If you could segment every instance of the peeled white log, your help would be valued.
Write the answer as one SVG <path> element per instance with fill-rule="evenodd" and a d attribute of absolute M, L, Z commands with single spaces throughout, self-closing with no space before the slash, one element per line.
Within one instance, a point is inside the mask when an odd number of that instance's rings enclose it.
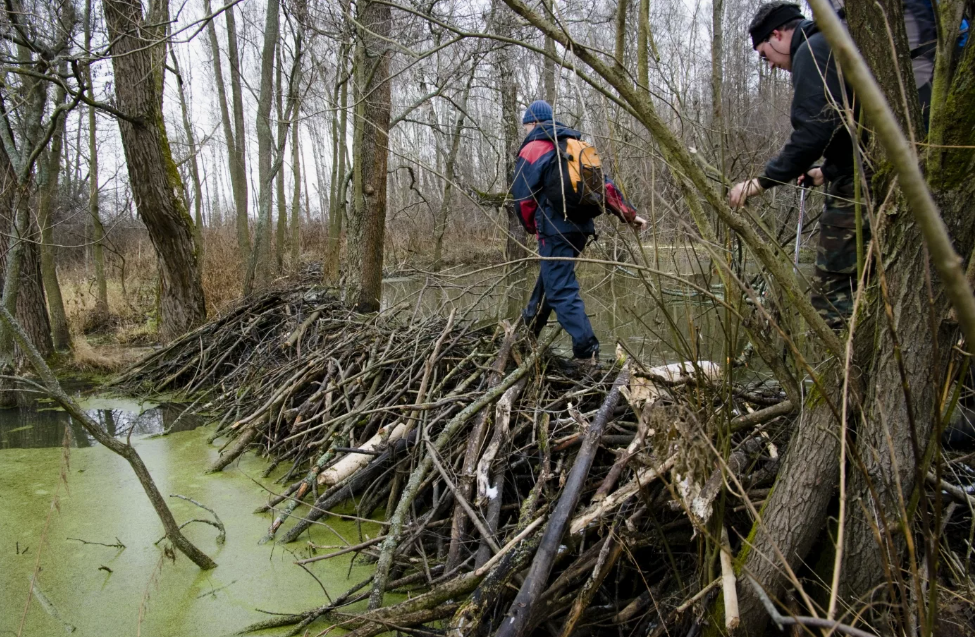
<path fill-rule="evenodd" d="M 722 527 L 721 532 L 721 546 L 720 555 L 722 588 L 725 612 L 725 627 L 730 632 L 737 628 L 740 620 L 739 609 L 736 587 L 736 578 L 732 562 L 729 538 L 726 528 Z"/>
<path fill-rule="evenodd" d="M 340 482 L 368 464 L 373 458 L 372 454 L 349 453 L 335 464 L 321 473 L 318 478 L 319 485 L 334 485 Z M 371 438 L 359 447 L 362 451 L 376 451 L 383 442 L 384 435 L 388 432 L 388 444 L 393 444 L 407 432 L 409 426 L 405 423 L 395 423 L 383 427 Z"/>
<path fill-rule="evenodd" d="M 644 374 L 651 379 L 670 385 L 679 384 L 687 381 L 692 378 L 696 380 L 712 382 L 719 380 L 721 375 L 720 365 L 710 361 L 703 360 L 696 363 L 688 361 L 653 367 Z"/>

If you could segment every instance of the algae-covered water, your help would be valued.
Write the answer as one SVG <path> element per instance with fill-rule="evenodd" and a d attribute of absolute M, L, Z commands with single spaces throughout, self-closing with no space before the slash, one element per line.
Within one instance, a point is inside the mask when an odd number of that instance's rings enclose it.
<path fill-rule="evenodd" d="M 46 636 L 72 633 L 79 636 L 143 635 L 157 637 L 231 634 L 251 623 L 270 617 L 258 611 L 299 612 L 327 602 L 319 583 L 292 562 L 298 557 L 308 557 L 307 538 L 321 545 L 344 545 L 346 541 L 322 525 L 293 545 L 257 544 L 271 522 L 269 516 L 251 513 L 265 498 L 268 489 L 281 488 L 259 477 L 267 465 L 251 453 L 219 475 L 203 475 L 203 470 L 218 452 L 206 442 L 207 428 L 133 441 L 163 494 L 179 493 L 214 508 L 227 528 L 226 544 L 216 544 L 217 530 L 204 524 L 192 524 L 185 529 L 187 536 L 218 563 L 218 568 L 204 573 L 178 552 L 173 563 L 154 542 L 162 536 L 161 525 L 127 462 L 100 446 L 71 449 L 65 485 L 58 489 L 62 448 L 0 449 L 0 635 Z M 350 566 L 351 555 L 308 565 L 333 598 L 369 575 L 369 565 Z M 353 544 L 377 529 L 375 525 L 358 526 L 332 517 L 327 524 Z M 211 516 L 206 512 L 181 499 L 168 499 L 178 521 Z M 27 612 L 23 632 L 19 632 L 34 566 L 40 566 L 37 582 L 43 598 L 33 597 Z M 108 544 L 123 543 L 126 549 L 87 544 L 69 538 Z M 60 509 L 51 513 L 45 537 L 45 523 L 57 492 Z"/>

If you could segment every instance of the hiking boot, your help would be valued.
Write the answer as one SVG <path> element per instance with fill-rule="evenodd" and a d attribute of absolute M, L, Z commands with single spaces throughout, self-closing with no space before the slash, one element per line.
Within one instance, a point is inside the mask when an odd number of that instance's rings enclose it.
<path fill-rule="evenodd" d="M 594 355 L 586 358 L 578 358 L 566 359 L 559 357 L 553 357 L 553 360 L 562 372 L 568 376 L 583 378 L 591 377 L 600 372 L 602 368 L 599 359 Z"/>

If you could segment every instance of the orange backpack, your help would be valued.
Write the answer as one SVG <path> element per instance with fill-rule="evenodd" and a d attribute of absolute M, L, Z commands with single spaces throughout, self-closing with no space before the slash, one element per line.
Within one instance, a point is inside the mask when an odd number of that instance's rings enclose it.
<path fill-rule="evenodd" d="M 554 211 L 563 213 L 567 219 L 580 223 L 587 221 L 603 213 L 605 209 L 605 186 L 601 160 L 595 147 L 588 143 L 574 138 L 563 137 L 558 144 L 558 153 L 559 161 L 551 164 L 545 177 L 545 195 Z"/>

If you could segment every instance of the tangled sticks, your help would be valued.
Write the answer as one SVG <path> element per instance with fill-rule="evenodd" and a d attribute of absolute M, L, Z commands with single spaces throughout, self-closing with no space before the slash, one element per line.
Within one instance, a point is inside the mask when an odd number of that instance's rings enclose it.
<path fill-rule="evenodd" d="M 718 464 L 700 438 L 714 435 L 712 417 L 721 396 L 745 412 L 747 391 L 715 391 L 708 384 L 720 373 L 716 366 L 691 364 L 649 369 L 615 369 L 581 378 L 560 371 L 542 343 L 532 348 L 511 329 L 473 329 L 451 316 L 403 323 L 388 315 L 360 316 L 309 288 L 256 297 L 142 362 L 119 381 L 125 388 L 179 390 L 206 396 L 204 408 L 221 416 L 213 437 L 227 440 L 211 470 L 222 470 L 247 449 L 258 449 L 276 467 L 285 466 L 283 493 L 258 510 L 275 513 L 264 541 L 292 542 L 333 508 L 352 500 L 358 517 L 373 517 L 384 524 L 380 537 L 301 561 L 306 564 L 353 552 L 377 562 L 375 574 L 324 606 L 253 625 L 248 630 L 287 627 L 295 635 L 320 618 L 340 624 L 357 635 L 372 635 L 392 629 L 447 630 L 453 635 L 488 634 L 517 615 L 520 635 L 543 630 L 568 635 L 612 625 L 641 632 L 699 618 L 672 612 L 701 589 L 705 560 L 692 532 L 709 514 L 723 467 L 735 469 L 750 488 L 747 472 L 770 480 L 775 471 L 762 444 L 744 428 L 734 436 L 735 463 Z M 383 607 L 388 592 L 414 592 L 408 600 Z M 356 616 L 342 611 L 347 605 L 369 599 L 369 610 Z M 510 605 L 519 586 L 527 595 Z M 673 488 L 660 484 L 668 475 Z"/>

